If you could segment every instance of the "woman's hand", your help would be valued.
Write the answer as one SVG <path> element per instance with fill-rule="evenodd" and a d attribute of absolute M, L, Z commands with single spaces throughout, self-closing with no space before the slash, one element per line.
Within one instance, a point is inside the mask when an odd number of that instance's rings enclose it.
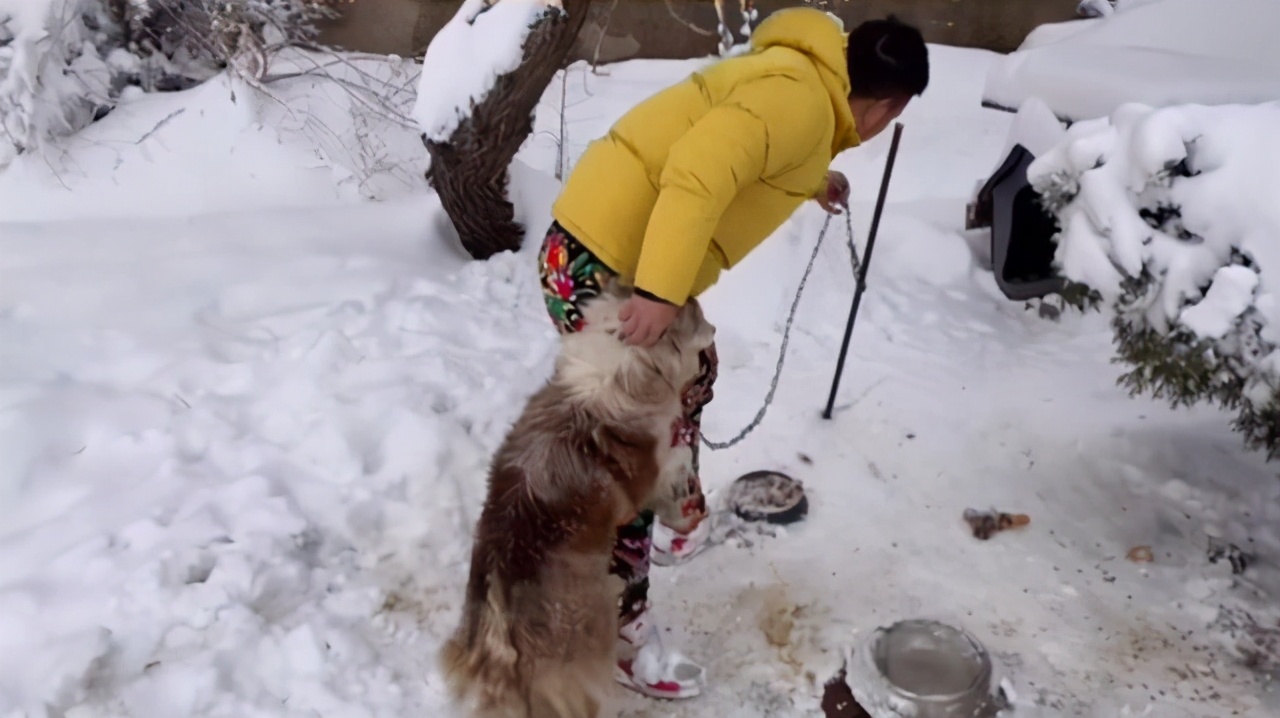
<path fill-rule="evenodd" d="M 830 214 L 837 215 L 842 214 L 841 207 L 847 209 L 850 192 L 850 183 L 843 173 L 836 171 L 829 171 L 827 177 L 827 183 L 825 191 L 816 198 L 821 207 Z"/>
<path fill-rule="evenodd" d="M 619 313 L 621 324 L 619 337 L 625 344 L 643 347 L 651 347 L 656 343 L 674 320 L 680 308 L 674 305 L 659 301 L 652 300 L 636 294 L 626 301 Z"/>

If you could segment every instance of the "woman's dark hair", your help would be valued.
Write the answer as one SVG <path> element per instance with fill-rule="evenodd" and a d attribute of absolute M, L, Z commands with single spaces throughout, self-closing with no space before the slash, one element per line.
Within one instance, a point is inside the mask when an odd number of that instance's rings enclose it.
<path fill-rule="evenodd" d="M 922 94 L 928 85 L 929 77 L 928 51 L 923 37 L 918 29 L 901 21 L 893 14 L 884 19 L 866 21 L 855 28 L 850 34 L 848 41 L 847 60 L 852 96 L 879 99 Z"/>

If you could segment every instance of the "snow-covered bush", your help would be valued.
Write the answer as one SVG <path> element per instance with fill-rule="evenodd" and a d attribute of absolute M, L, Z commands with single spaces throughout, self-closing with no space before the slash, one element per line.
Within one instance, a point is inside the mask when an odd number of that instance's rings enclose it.
<path fill-rule="evenodd" d="M 147 90 L 181 89 L 226 70 L 253 81 L 261 80 L 267 72 L 272 53 L 283 46 L 312 43 L 317 35 L 316 21 L 333 14 L 331 6 L 343 0 L 0 0 L 0 168 L 20 153 L 38 150 L 52 138 L 72 134 L 111 108 L 124 85 L 137 85 Z"/>
<path fill-rule="evenodd" d="M 119 44 L 119 33 L 100 0 L 0 0 L 0 167 L 7 165 L 17 154 L 37 149 L 50 138 L 71 133 L 88 124 L 100 111 L 110 106 L 113 93 L 113 76 L 129 59 L 110 50 Z"/>
<path fill-rule="evenodd" d="M 1109 117 L 1079 123 L 1069 128 L 1066 138 L 1029 167 L 1028 177 L 1061 225 L 1056 258 L 1065 277 L 1094 291 L 1094 300 L 1111 308 L 1119 361 L 1132 366 L 1120 381 L 1134 393 L 1147 393 L 1180 406 L 1208 400 L 1238 412 L 1234 424 L 1249 447 L 1265 450 L 1269 458 L 1280 458 L 1280 134 L 1280 104 L 1152 107 L 1126 104 Z"/>

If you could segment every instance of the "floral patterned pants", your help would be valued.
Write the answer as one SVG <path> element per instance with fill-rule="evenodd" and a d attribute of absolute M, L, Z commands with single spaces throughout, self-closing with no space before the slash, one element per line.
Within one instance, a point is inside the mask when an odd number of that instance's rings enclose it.
<path fill-rule="evenodd" d="M 615 273 L 557 223 L 553 223 L 545 236 L 539 259 L 542 286 L 548 312 L 558 331 L 563 334 L 581 331 L 586 324 L 581 309 L 601 293 L 602 287 Z M 650 554 L 655 516 L 652 511 L 644 511 L 631 523 L 618 529 L 610 572 L 626 582 L 619 607 L 622 624 L 628 623 L 642 613 L 648 605 Z M 713 344 L 699 354 L 700 372 L 682 394 L 684 413 L 672 426 L 672 446 L 688 446 L 692 453 L 692 467 L 680 506 L 683 516 L 688 517 L 706 512 L 706 504 L 699 480 L 698 465 L 701 413 L 713 397 L 712 387 L 717 374 L 717 358 Z"/>

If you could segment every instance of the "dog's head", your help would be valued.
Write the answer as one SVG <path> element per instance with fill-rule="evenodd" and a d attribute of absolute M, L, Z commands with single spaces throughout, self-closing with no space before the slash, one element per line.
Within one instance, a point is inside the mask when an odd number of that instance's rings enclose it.
<path fill-rule="evenodd" d="M 707 322 L 698 301 L 691 299 L 682 307 L 660 340 L 651 347 L 626 346 L 618 337 L 621 322 L 617 316 L 631 292 L 624 287 L 613 285 L 583 308 L 585 326 L 582 331 L 564 336 L 562 354 L 557 365 L 557 376 L 572 395 L 589 401 L 619 418 L 663 406 L 671 401 L 679 401 L 680 394 L 696 376 L 699 370 L 699 352 L 711 345 L 715 329 Z"/>

